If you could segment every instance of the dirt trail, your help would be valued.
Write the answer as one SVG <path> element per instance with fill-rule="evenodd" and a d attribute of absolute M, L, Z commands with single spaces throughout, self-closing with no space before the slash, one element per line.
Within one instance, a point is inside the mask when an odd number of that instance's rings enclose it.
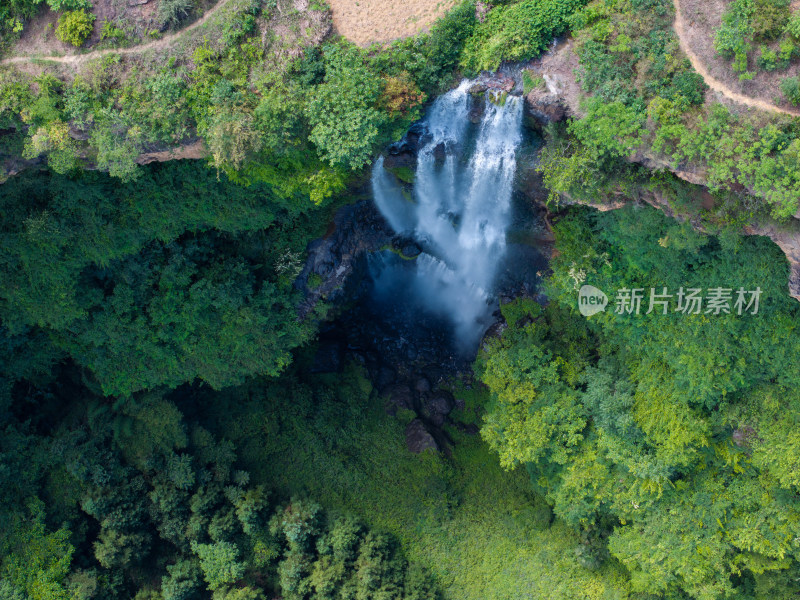
<path fill-rule="evenodd" d="M 170 45 L 179 38 L 204 24 L 231 0 L 220 0 L 199 19 L 187 27 L 154 41 L 127 48 L 112 48 L 92 51 L 82 54 L 55 56 L 17 56 L 0 60 L 0 65 L 20 63 L 35 61 L 47 61 L 65 64 L 76 65 L 109 54 L 116 54 L 129 55 L 151 50 L 156 50 L 164 48 Z"/>
<path fill-rule="evenodd" d="M 686 54 L 696 72 L 700 74 L 710 88 L 737 103 L 749 106 L 770 112 L 779 113 L 795 116 L 800 116 L 800 111 L 785 109 L 770 103 L 738 93 L 728 87 L 722 82 L 713 77 L 700 59 L 689 46 L 687 42 L 686 27 L 679 0 L 673 0 L 676 13 L 674 24 L 674 29 L 678 38 L 681 50 Z"/>

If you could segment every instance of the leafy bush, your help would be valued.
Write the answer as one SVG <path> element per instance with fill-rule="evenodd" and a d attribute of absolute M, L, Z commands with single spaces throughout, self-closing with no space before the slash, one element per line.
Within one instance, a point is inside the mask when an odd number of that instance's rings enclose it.
<path fill-rule="evenodd" d="M 675 75 L 672 81 L 672 89 L 675 95 L 679 95 L 685 98 L 691 105 L 698 105 L 703 103 L 705 99 L 705 93 L 708 87 L 701 75 L 692 70 L 686 70 Z"/>
<path fill-rule="evenodd" d="M 800 78 L 796 77 L 788 77 L 783 79 L 780 85 L 780 88 L 785 97 L 793 104 L 800 104 Z"/>
<path fill-rule="evenodd" d="M 785 32 L 796 40 L 800 40 L 800 10 L 793 12 L 785 28 Z"/>
<path fill-rule="evenodd" d="M 769 41 L 777 39 L 783 31 L 789 19 L 789 0 L 756 0 L 755 4 L 756 9 L 752 17 L 751 23 L 754 39 L 761 41 Z"/>
<path fill-rule="evenodd" d="M 722 24 L 715 37 L 714 43 L 716 51 L 724 57 L 734 59 L 733 69 L 737 72 L 747 71 L 747 56 L 751 49 L 749 41 L 753 36 L 753 29 L 750 21 L 757 7 L 752 0 L 734 0 L 722 17 Z"/>
<path fill-rule="evenodd" d="M 516 4 L 499 6 L 492 9 L 483 23 L 478 24 L 473 35 L 466 42 L 462 59 L 463 66 L 470 71 L 496 70 L 503 61 L 525 60 L 536 56 L 546 49 L 553 37 L 562 33 L 567 29 L 567 18 L 585 3 L 583 0 L 524 0 Z"/>
<path fill-rule="evenodd" d="M 789 67 L 790 63 L 798 54 L 798 48 L 795 42 L 790 39 L 785 39 L 780 42 L 778 54 L 780 60 L 779 64 L 779 68 L 784 69 Z"/>
<path fill-rule="evenodd" d="M 767 71 L 773 71 L 777 69 L 779 65 L 778 60 L 778 55 L 776 51 L 765 46 L 762 46 L 759 50 L 759 54 L 757 60 L 758 67 Z"/>
<path fill-rule="evenodd" d="M 77 47 L 81 46 L 91 33 L 96 16 L 83 9 L 79 10 L 66 12 L 58 19 L 58 26 L 56 30 L 56 36 L 63 42 L 71 44 Z"/>

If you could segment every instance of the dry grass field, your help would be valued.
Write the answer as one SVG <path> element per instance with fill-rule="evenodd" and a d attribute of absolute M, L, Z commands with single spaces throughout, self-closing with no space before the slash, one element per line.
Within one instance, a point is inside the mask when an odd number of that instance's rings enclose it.
<path fill-rule="evenodd" d="M 455 4 L 457 0 L 327 0 L 332 10 L 334 26 L 337 32 L 357 44 L 365 46 L 375 42 L 387 42 L 412 35 L 425 30 L 439 17 Z"/>

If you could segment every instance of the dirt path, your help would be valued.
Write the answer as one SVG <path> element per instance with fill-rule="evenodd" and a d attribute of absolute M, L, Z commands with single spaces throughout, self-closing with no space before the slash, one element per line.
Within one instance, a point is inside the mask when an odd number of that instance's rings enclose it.
<path fill-rule="evenodd" d="M 720 93 L 727 98 L 737 103 L 767 111 L 795 116 L 800 116 L 800 110 L 791 110 L 782 108 L 768 102 L 752 98 L 736 92 L 728 87 L 722 82 L 712 76 L 700 59 L 689 46 L 687 42 L 686 27 L 679 0 L 673 0 L 676 13 L 674 24 L 674 29 L 678 38 L 681 50 L 687 55 L 693 67 L 703 78 L 708 86 L 713 90 Z"/>
<path fill-rule="evenodd" d="M 154 41 L 127 48 L 112 48 L 92 51 L 82 54 L 55 56 L 17 56 L 0 60 L 0 65 L 9 64 L 15 64 L 36 61 L 47 61 L 65 64 L 76 65 L 109 54 L 119 54 L 126 55 L 135 54 L 149 50 L 156 50 L 165 48 L 184 35 L 203 25 L 224 6 L 231 0 L 220 0 L 199 19 L 187 27 Z"/>

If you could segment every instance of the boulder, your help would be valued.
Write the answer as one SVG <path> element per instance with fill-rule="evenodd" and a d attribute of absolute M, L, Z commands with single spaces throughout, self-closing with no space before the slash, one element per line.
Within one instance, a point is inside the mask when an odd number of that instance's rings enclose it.
<path fill-rule="evenodd" d="M 449 392 L 443 390 L 439 390 L 431 394 L 424 395 L 421 402 L 422 408 L 420 412 L 429 422 L 438 427 L 443 425 L 446 417 L 452 410 L 455 404 L 455 400 Z"/>
<path fill-rule="evenodd" d="M 419 419 L 414 419 L 408 425 L 405 431 L 407 448 L 410 452 L 418 454 L 426 450 L 433 450 L 438 451 L 439 447 L 433 436 L 426 428 L 425 424 Z"/>
<path fill-rule="evenodd" d="M 481 95 L 486 92 L 488 88 L 486 84 L 479 82 L 475 82 L 468 90 L 468 92 L 473 95 Z"/>
<path fill-rule="evenodd" d="M 426 404 L 430 411 L 435 414 L 448 415 L 453 409 L 455 405 L 455 400 L 451 393 L 445 390 L 439 390 L 433 394 L 427 399 Z"/>
<path fill-rule="evenodd" d="M 384 158 L 384 167 L 388 170 L 400 168 L 413 169 L 416 167 L 416 155 L 407 149 L 393 154 L 389 151 Z"/>
<path fill-rule="evenodd" d="M 413 410 L 414 404 L 414 395 L 409 386 L 401 383 L 397 383 L 389 386 L 386 390 L 389 405 L 400 409 Z"/>
<path fill-rule="evenodd" d="M 442 142 L 435 146 L 432 152 L 434 158 L 436 162 L 443 162 L 446 158 L 446 143 Z"/>

